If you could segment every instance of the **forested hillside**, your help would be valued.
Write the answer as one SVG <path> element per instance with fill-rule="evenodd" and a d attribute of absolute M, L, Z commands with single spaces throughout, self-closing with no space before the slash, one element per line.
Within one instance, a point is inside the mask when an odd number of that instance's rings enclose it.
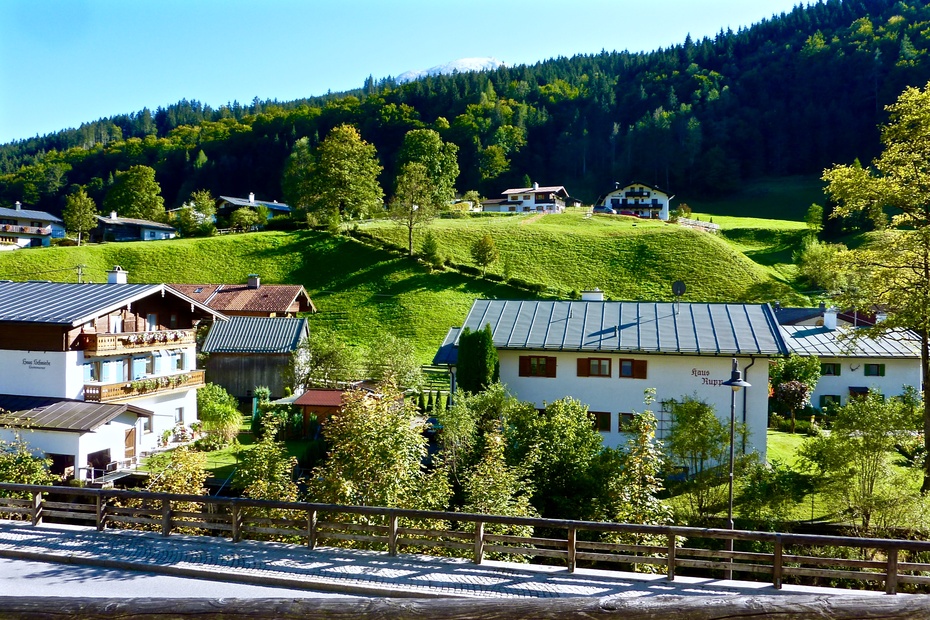
<path fill-rule="evenodd" d="M 639 180 L 693 197 L 726 195 L 742 180 L 793 174 L 818 174 L 829 164 L 873 157 L 878 151 L 877 124 L 884 120 L 884 108 L 908 85 L 924 85 L 930 78 L 930 7 L 926 2 L 879 0 L 830 0 L 786 13 L 748 28 L 645 53 L 612 52 L 555 59 L 529 66 L 505 67 L 489 73 L 437 76 L 402 85 L 369 79 L 359 91 L 291 102 L 255 101 L 212 109 L 194 100 L 87 123 L 79 128 L 0 146 L 0 205 L 16 202 L 60 214 L 66 195 L 81 184 L 100 206 L 115 173 L 141 163 L 155 168 L 167 208 L 178 206 L 194 189 L 208 189 L 215 194 L 280 199 L 282 168 L 296 141 L 304 136 L 315 147 L 335 125 L 351 122 L 376 149 L 384 169 L 380 180 L 390 196 L 401 139 L 412 128 L 431 127 L 459 147 L 459 190 L 477 189 L 489 197 L 528 178 L 546 184 L 561 184 L 587 202 L 613 187 L 613 181 Z"/>

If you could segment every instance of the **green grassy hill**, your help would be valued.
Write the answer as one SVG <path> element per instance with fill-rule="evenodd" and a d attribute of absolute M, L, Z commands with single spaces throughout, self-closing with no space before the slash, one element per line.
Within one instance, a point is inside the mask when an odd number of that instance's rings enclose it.
<path fill-rule="evenodd" d="M 461 324 L 474 298 L 529 298 L 533 295 L 509 286 L 447 270 L 433 273 L 414 261 L 343 236 L 313 231 L 267 232 L 209 238 L 35 249 L 0 253 L 0 279 L 77 281 L 77 265 L 82 265 L 84 281 L 105 282 L 105 271 L 118 263 L 129 272 L 129 282 L 203 283 L 244 282 L 249 273 L 260 274 L 264 283 L 299 283 L 306 287 L 319 310 L 310 323 L 335 328 L 348 343 L 363 346 L 384 330 L 414 341 L 421 361 L 428 363 L 449 327 Z M 503 256 L 489 271 L 503 274 L 546 285 L 551 296 L 566 296 L 572 291 L 598 286 L 612 299 L 671 299 L 671 283 L 679 278 L 688 284 L 687 301 L 798 301 L 786 278 L 780 275 L 777 262 L 752 260 L 743 251 L 763 255 L 791 240 L 793 231 L 748 233 L 742 228 L 717 236 L 666 224 L 619 217 L 584 218 L 582 212 L 560 215 L 435 220 L 431 228 L 439 238 L 442 251 L 457 263 L 470 264 L 469 245 L 477 236 L 491 233 Z M 405 231 L 389 222 L 375 222 L 362 227 L 377 237 L 402 244 Z"/>

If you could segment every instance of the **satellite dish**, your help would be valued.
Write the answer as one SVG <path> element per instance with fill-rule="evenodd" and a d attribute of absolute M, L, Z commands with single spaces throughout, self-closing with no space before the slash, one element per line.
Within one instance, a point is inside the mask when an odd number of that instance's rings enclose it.
<path fill-rule="evenodd" d="M 672 291 L 675 296 L 680 297 L 684 295 L 686 291 L 686 286 L 684 282 L 679 280 L 672 283 Z"/>

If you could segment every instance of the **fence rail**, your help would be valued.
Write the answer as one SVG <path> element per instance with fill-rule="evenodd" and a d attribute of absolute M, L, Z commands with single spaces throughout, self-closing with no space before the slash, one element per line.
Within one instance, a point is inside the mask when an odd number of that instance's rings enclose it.
<path fill-rule="evenodd" d="M 679 568 L 738 574 L 748 580 L 767 580 L 779 589 L 785 579 L 845 580 L 867 588 L 881 583 L 886 594 L 896 594 L 899 584 L 930 585 L 930 542 L 919 541 L 669 526 L 656 526 L 369 507 L 126 491 L 0 483 L 0 517 L 23 519 L 36 525 L 46 521 L 90 523 L 100 530 L 113 527 L 159 530 L 165 537 L 175 533 L 229 536 L 234 543 L 246 538 L 268 539 L 273 536 L 313 548 L 325 541 L 339 541 L 396 554 L 402 548 L 420 553 L 465 556 L 479 565 L 488 554 L 547 558 L 559 561 L 572 573 L 579 561 L 610 563 L 626 567 L 649 566 L 674 580 Z M 741 541 L 747 549 L 726 550 L 728 540 Z M 834 555 L 821 554 L 817 550 L 830 549 Z M 529 534 L 516 528 L 534 528 Z"/>

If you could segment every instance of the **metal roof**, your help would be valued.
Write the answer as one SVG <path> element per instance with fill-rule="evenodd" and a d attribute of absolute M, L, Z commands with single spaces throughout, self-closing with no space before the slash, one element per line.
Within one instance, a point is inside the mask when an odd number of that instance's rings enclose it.
<path fill-rule="evenodd" d="M 517 188 L 510 188 L 500 193 L 503 194 L 530 193 L 536 192 L 549 192 L 562 193 L 568 197 L 568 193 L 564 186 L 533 186 L 535 187 Z"/>
<path fill-rule="evenodd" d="M 307 320 L 302 318 L 278 318 L 239 316 L 230 316 L 227 322 L 214 322 L 201 350 L 206 353 L 289 353 L 295 350 L 308 333 Z"/>
<path fill-rule="evenodd" d="M 248 198 L 238 198 L 226 196 L 220 196 L 219 198 L 235 206 L 255 207 L 260 206 L 265 206 L 271 210 L 284 211 L 290 212 L 292 208 L 288 205 L 283 203 L 255 200 L 250 202 Z"/>
<path fill-rule="evenodd" d="M 789 351 L 801 356 L 881 358 L 920 358 L 919 338 L 915 333 L 903 330 L 890 331 L 879 337 L 875 338 L 864 336 L 864 332 L 849 328 L 841 328 L 834 330 L 821 326 L 783 325 L 780 328 Z"/>
<path fill-rule="evenodd" d="M 128 404 L 108 404 L 71 400 L 0 394 L 0 409 L 10 412 L 0 416 L 0 423 L 16 426 L 24 426 L 36 430 L 52 430 L 72 432 L 90 432 L 111 421 L 123 413 L 128 411 L 139 416 L 151 418 L 154 414 L 150 411 Z"/>
<path fill-rule="evenodd" d="M 435 355 L 432 363 L 435 365 L 455 365 L 457 362 L 457 343 L 461 328 L 454 327 L 449 329 L 445 338 L 440 348 Z"/>
<path fill-rule="evenodd" d="M 224 315 L 164 285 L 158 284 L 83 284 L 40 282 L 0 282 L 0 322 L 16 322 L 52 324 L 76 326 L 150 295 L 166 293 L 181 298 L 202 310 L 224 320 Z"/>
<path fill-rule="evenodd" d="M 581 301 L 524 301 L 476 300 L 462 326 L 476 331 L 490 324 L 494 343 L 498 349 L 533 350 L 549 350 L 716 355 L 780 355 L 787 352 L 768 304 Z"/>
<path fill-rule="evenodd" d="M 115 219 L 110 216 L 96 216 L 99 223 L 107 225 L 128 226 L 137 226 L 156 229 L 176 231 L 175 228 L 167 224 L 150 220 L 118 216 Z"/>
<path fill-rule="evenodd" d="M 10 208 L 0 207 L 0 217 L 13 217 L 25 219 L 30 219 L 42 221 L 57 222 L 62 222 L 61 219 L 47 212 L 35 210 L 19 209 L 20 210 Z"/>

